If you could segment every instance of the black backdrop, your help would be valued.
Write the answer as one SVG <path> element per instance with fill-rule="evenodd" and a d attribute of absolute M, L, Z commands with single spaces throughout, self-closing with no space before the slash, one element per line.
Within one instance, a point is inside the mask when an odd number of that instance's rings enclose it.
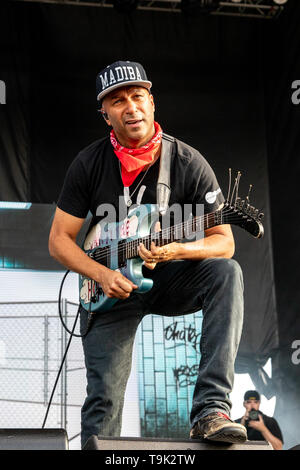
<path fill-rule="evenodd" d="M 274 267 L 275 273 L 279 339 L 279 364 L 280 376 L 277 381 L 279 399 L 277 403 L 275 412 L 279 418 L 285 433 L 286 441 L 295 444 L 300 442 L 299 422 L 300 418 L 300 354 L 292 347 L 294 342 L 298 341 L 298 352 L 300 343 L 300 312 L 299 267 L 300 257 L 299 242 L 300 226 L 297 214 L 300 199 L 299 195 L 300 153 L 300 104 L 294 104 L 292 98 L 295 91 L 292 87 L 293 81 L 300 81 L 300 5 L 298 1 L 289 1 L 286 12 L 277 24 L 269 24 L 264 33 L 264 79 L 265 113 L 270 189 Z"/>
<path fill-rule="evenodd" d="M 0 109 L 0 200 L 29 200 L 36 203 L 56 202 L 67 167 L 80 149 L 108 131 L 96 112 L 94 87 L 96 73 L 107 64 L 119 59 L 141 61 L 152 81 L 157 112 L 156 117 L 166 132 L 174 135 L 199 149 L 212 164 L 226 194 L 228 166 L 242 171 L 241 191 L 246 195 L 249 183 L 253 183 L 252 203 L 264 211 L 265 239 L 258 241 L 238 229 L 234 230 L 237 241 L 236 257 L 242 265 L 245 279 L 245 323 L 236 367 L 238 372 L 249 371 L 258 388 L 268 397 L 275 393 L 277 397 L 276 415 L 282 426 L 286 442 L 291 445 L 300 442 L 295 430 L 300 416 L 299 367 L 291 361 L 292 342 L 300 337 L 298 314 L 297 261 L 299 254 L 297 239 L 299 228 L 293 215 L 297 197 L 297 157 L 300 147 L 297 125 L 300 109 L 291 103 L 291 82 L 299 77 L 299 37 L 297 21 L 300 17 L 299 4 L 290 0 L 284 13 L 277 22 L 217 17 L 185 17 L 180 14 L 137 11 L 131 15 L 122 15 L 111 9 L 3 2 L 0 7 L 1 17 L 0 48 L 1 55 L 0 78 L 7 84 L 7 104 Z M 273 380 L 262 379 L 259 367 L 273 356 Z M 273 270 L 276 277 L 276 303 Z"/>

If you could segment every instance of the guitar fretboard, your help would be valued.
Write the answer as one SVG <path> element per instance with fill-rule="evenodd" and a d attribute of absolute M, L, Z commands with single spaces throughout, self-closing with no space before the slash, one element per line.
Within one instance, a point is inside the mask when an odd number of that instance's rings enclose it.
<path fill-rule="evenodd" d="M 103 264 L 108 267 L 110 267 L 111 256 L 117 255 L 118 259 L 118 267 L 124 267 L 127 259 L 139 257 L 138 248 L 141 243 L 150 251 L 152 240 L 158 246 L 162 246 L 186 238 L 192 237 L 195 233 L 204 231 L 215 226 L 225 224 L 231 224 L 239 226 L 249 232 L 256 238 L 261 238 L 265 232 L 260 220 L 264 214 L 259 214 L 255 208 L 243 202 L 238 204 L 236 200 L 233 205 L 226 200 L 222 208 L 212 213 L 194 217 L 183 223 L 177 224 L 157 232 L 152 232 L 146 236 L 129 240 L 121 238 L 113 248 L 109 243 L 105 246 L 93 249 L 90 255 L 94 260 Z"/>
<path fill-rule="evenodd" d="M 183 223 L 174 225 L 158 232 L 153 232 L 144 237 L 128 241 L 124 240 L 122 248 L 123 256 L 127 259 L 138 257 L 138 247 L 142 242 L 147 249 L 150 250 L 152 241 L 158 246 L 162 246 L 182 239 L 191 237 L 194 234 L 206 230 L 222 223 L 222 211 L 218 211 L 213 213 L 209 213 L 202 216 L 193 217 L 193 218 Z"/>

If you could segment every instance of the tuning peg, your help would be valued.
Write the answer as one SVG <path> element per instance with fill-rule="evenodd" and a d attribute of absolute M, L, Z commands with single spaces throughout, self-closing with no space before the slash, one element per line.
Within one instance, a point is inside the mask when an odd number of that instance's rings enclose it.
<path fill-rule="evenodd" d="M 250 195 L 252 188 L 252 183 L 251 185 L 250 183 L 249 188 L 248 194 L 246 198 L 248 205 L 250 201 Z"/>

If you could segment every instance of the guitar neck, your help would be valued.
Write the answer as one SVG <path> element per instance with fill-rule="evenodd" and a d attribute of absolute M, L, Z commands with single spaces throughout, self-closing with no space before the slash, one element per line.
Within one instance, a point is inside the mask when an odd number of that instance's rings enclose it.
<path fill-rule="evenodd" d="M 191 238 L 191 236 L 197 233 L 202 232 L 217 225 L 222 224 L 222 211 L 217 211 L 213 213 L 209 213 L 202 216 L 193 217 L 193 218 L 183 223 L 174 225 L 158 232 L 153 232 L 144 237 L 129 241 L 125 241 L 126 257 L 128 259 L 133 258 L 138 256 L 138 246 L 142 243 L 145 245 L 146 249 L 150 250 L 151 242 L 155 242 L 156 246 L 163 246 L 167 244 L 187 238 Z"/>
<path fill-rule="evenodd" d="M 202 232 L 217 225 L 230 224 L 241 227 L 256 238 L 261 238 L 264 234 L 264 228 L 261 222 L 264 213 L 258 213 L 258 210 L 236 197 L 233 205 L 226 200 L 223 207 L 212 213 L 194 217 L 185 222 L 164 229 L 158 232 L 152 232 L 146 236 L 131 240 L 123 239 L 119 240 L 117 245 L 118 267 L 125 266 L 127 259 L 139 257 L 138 248 L 141 243 L 149 250 L 151 249 L 151 242 L 154 242 L 157 246 L 161 246 L 187 238 L 192 238 L 197 233 Z M 92 258 L 101 263 L 109 267 L 110 265 L 111 250 L 109 244 L 107 246 L 95 249 L 92 254 Z"/>

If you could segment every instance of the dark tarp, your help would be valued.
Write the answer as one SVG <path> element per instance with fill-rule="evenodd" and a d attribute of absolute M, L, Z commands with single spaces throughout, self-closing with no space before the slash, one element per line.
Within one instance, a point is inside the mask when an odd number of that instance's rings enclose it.
<path fill-rule="evenodd" d="M 30 27 L 26 12 L 22 12 L 22 17 L 17 22 L 15 8 L 2 1 L 0 7 L 0 80 L 4 81 L 6 86 L 6 105 L 0 105 L 0 200 L 19 201 L 29 200 L 30 196 L 30 70 L 30 56 L 29 37 Z"/>
<path fill-rule="evenodd" d="M 273 245 L 279 339 L 278 376 L 276 382 L 278 399 L 276 405 L 275 414 L 280 422 L 285 435 L 285 441 L 292 446 L 300 443 L 299 423 L 300 419 L 300 297 L 299 280 L 300 248 L 299 250 L 300 226 L 298 214 L 300 198 L 299 193 L 300 158 L 300 116 L 299 89 L 293 88 L 295 82 L 300 80 L 300 5 L 298 1 L 288 1 L 286 11 L 277 24 L 269 24 L 265 32 L 264 53 L 264 78 L 267 149 L 268 153 Z"/>
<path fill-rule="evenodd" d="M 286 62 L 285 49 L 293 39 L 293 28 L 289 29 L 284 45 L 275 41 L 279 30 L 285 32 L 289 21 L 295 22 L 295 13 L 288 10 L 280 20 L 270 25 L 263 21 L 218 17 L 187 18 L 179 14 L 138 11 L 129 16 L 119 14 L 112 9 L 2 2 L 0 8 L 2 23 L 0 49 L 5 58 L 0 78 L 7 83 L 7 104 L 0 107 L 0 157 L 1 161 L 0 199 L 21 200 L 51 204 L 57 199 L 67 167 L 80 149 L 107 132 L 104 122 L 95 111 L 95 75 L 101 68 L 120 58 L 142 62 L 153 84 L 153 92 L 156 103 L 156 117 L 165 131 L 198 148 L 213 166 L 225 194 L 228 181 L 228 167 L 242 172 L 240 191 L 245 197 L 250 183 L 254 185 L 251 195 L 252 204 L 264 212 L 265 238 L 257 241 L 238 228 L 234 230 L 237 245 L 236 256 L 243 268 L 245 280 L 245 323 L 236 368 L 238 372 L 250 371 L 255 384 L 268 396 L 277 393 L 272 382 L 267 388 L 265 376 L 259 367 L 264 365 L 268 357 L 273 357 L 273 373 L 279 382 L 278 326 L 274 287 L 272 243 L 276 243 L 274 262 L 276 272 L 291 297 L 294 293 L 280 271 L 281 263 L 285 263 L 284 254 L 274 220 L 283 233 L 276 211 L 277 198 L 283 203 L 284 190 L 273 184 L 280 178 L 282 170 L 291 164 L 299 146 L 294 135 L 294 147 L 285 144 L 287 128 L 279 125 L 278 109 L 290 106 L 290 100 L 282 105 L 280 93 L 272 100 L 272 90 L 282 90 L 280 80 L 287 86 L 288 78 L 280 66 Z M 270 166 L 274 154 L 279 158 L 278 139 L 290 156 L 285 165 Z M 284 304 L 280 301 L 279 326 L 286 334 Z M 298 51 L 295 44 L 289 55 L 290 64 Z M 276 205 L 270 209 L 269 192 L 269 173 L 271 177 L 271 200 Z M 272 65 L 276 58 L 275 74 L 270 74 L 266 64 Z M 288 322 L 296 324 L 293 308 Z M 296 179 L 296 166 L 288 170 Z M 291 338 L 287 335 L 283 341 L 288 347 Z M 296 134 L 296 120 L 292 130 Z M 284 246 L 292 244 L 284 239 Z M 291 200 L 287 210 L 292 210 Z"/>

